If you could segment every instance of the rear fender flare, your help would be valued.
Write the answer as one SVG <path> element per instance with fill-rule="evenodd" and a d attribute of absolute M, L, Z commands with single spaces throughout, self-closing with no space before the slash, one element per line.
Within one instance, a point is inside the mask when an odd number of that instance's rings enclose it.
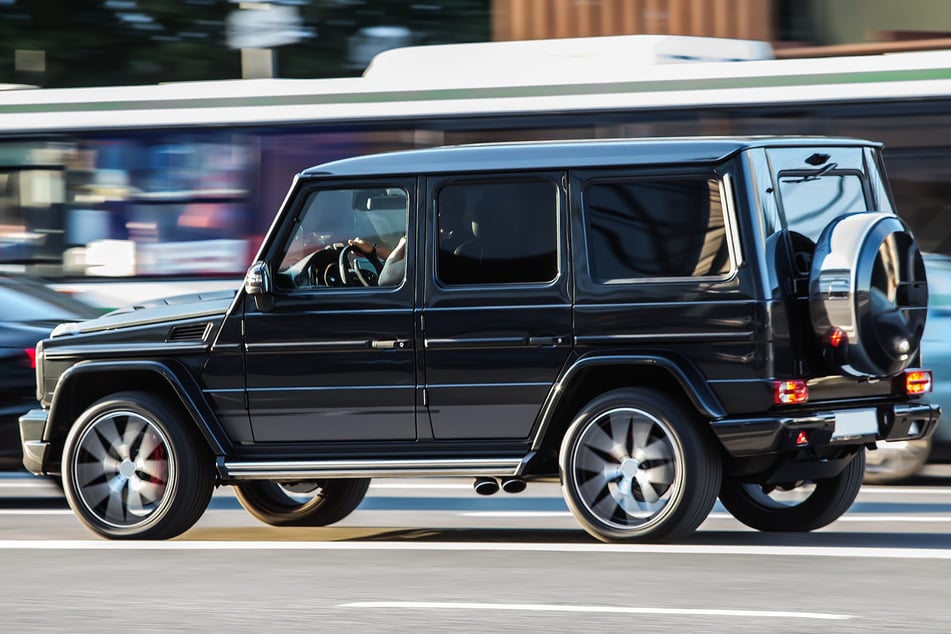
<path fill-rule="evenodd" d="M 695 410 L 703 417 L 710 420 L 726 417 L 725 410 L 700 373 L 691 366 L 682 364 L 666 357 L 651 355 L 612 355 L 581 358 L 566 369 L 550 391 L 541 409 L 540 418 L 532 444 L 532 451 L 540 450 L 550 425 L 558 410 L 559 405 L 573 382 L 583 371 L 593 367 L 604 366 L 629 366 L 652 367 L 673 377 L 679 386 L 688 397 Z"/>

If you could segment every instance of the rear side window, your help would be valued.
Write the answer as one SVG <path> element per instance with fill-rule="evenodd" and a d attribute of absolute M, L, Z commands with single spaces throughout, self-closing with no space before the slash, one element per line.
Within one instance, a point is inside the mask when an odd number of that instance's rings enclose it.
<path fill-rule="evenodd" d="M 556 185 L 551 181 L 538 179 L 498 182 L 470 181 L 447 184 L 437 192 L 438 257 L 436 267 L 437 279 L 446 286 L 547 283 L 555 280 L 558 270 L 557 237 L 559 195 Z"/>
<path fill-rule="evenodd" d="M 597 282 L 608 282 L 640 279 L 720 276 L 728 274 L 731 266 L 725 222 L 718 180 L 704 177 L 672 177 L 662 178 L 598 181 L 589 184 L 583 191 L 588 256 L 593 277 Z"/>

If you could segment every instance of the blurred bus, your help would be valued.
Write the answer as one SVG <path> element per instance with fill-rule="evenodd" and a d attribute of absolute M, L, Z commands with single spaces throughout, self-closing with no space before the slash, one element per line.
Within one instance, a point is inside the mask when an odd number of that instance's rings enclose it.
<path fill-rule="evenodd" d="M 951 255 L 951 224 L 943 219 L 951 188 L 951 50 L 825 59 L 773 59 L 768 45 L 752 42 L 657 36 L 617 37 L 435 46 L 387 51 L 376 57 L 362 77 L 312 80 L 246 80 L 179 83 L 132 87 L 0 91 L 0 269 L 33 272 L 106 308 L 196 289 L 235 288 L 284 196 L 293 174 L 308 166 L 346 156 L 435 145 L 512 140 L 701 135 L 812 134 L 855 136 L 884 141 L 896 203 L 926 250 Z"/>

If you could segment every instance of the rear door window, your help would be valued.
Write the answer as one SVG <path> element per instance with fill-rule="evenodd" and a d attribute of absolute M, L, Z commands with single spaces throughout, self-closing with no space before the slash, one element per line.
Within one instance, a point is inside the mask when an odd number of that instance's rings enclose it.
<path fill-rule="evenodd" d="M 538 284 L 552 282 L 558 275 L 558 235 L 559 193 L 554 183 L 547 179 L 527 177 L 519 179 L 493 181 L 471 180 L 452 182 L 439 189 L 436 202 L 437 214 L 438 256 L 436 266 L 437 279 L 446 286 L 517 284 Z"/>

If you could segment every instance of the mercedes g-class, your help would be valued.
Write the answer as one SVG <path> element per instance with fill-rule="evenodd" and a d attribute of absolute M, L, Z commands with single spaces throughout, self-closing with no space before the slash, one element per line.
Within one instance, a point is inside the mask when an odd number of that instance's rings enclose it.
<path fill-rule="evenodd" d="M 20 418 L 25 466 L 35 474 L 60 474 L 69 504 L 90 529 L 107 538 L 171 538 L 197 522 L 217 485 L 232 485 L 244 508 L 271 525 L 319 526 L 339 521 L 359 506 L 373 477 L 471 476 L 479 493 L 518 492 L 531 480 L 560 479 L 567 504 L 588 533 L 601 540 L 662 541 L 688 536 L 707 517 L 717 497 L 737 520 L 762 531 L 808 531 L 831 523 L 849 508 L 862 482 L 866 451 L 882 441 L 929 437 L 940 410 L 920 398 L 931 388 L 931 373 L 919 367 L 928 293 L 921 253 L 891 201 L 878 144 L 859 140 L 815 138 L 653 138 L 443 147 L 352 158 L 317 166 L 298 175 L 242 286 L 237 292 L 179 297 L 120 310 L 86 322 L 62 325 L 37 347 L 36 376 L 41 407 Z"/>

